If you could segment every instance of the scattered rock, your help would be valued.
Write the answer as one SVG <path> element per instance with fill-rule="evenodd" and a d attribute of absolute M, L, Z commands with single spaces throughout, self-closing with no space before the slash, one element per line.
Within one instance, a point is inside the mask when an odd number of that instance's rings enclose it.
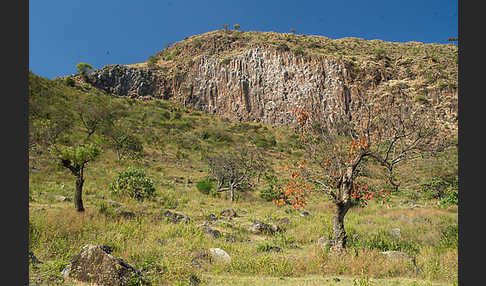
<path fill-rule="evenodd" d="M 203 225 L 202 227 L 209 236 L 216 239 L 217 238 L 222 237 L 221 232 L 206 225 Z"/>
<path fill-rule="evenodd" d="M 407 260 L 411 262 L 415 263 L 415 259 L 407 254 L 403 252 L 397 251 L 386 251 L 380 253 L 384 255 L 389 259 L 394 260 Z"/>
<path fill-rule="evenodd" d="M 136 213 L 129 211 L 125 211 L 123 210 L 118 212 L 118 217 L 128 219 L 134 219 L 136 215 L 134 214 Z"/>
<path fill-rule="evenodd" d="M 80 281 L 90 283 L 94 283 L 106 286 L 124 285 L 128 285 L 130 278 L 137 277 L 143 282 L 141 272 L 128 264 L 120 258 L 116 258 L 104 250 L 107 248 L 100 245 L 95 245 L 87 244 L 82 248 L 80 252 L 73 257 L 70 262 L 62 272 L 65 278 L 73 278 Z"/>
<path fill-rule="evenodd" d="M 113 207 L 117 207 L 121 206 L 121 204 L 117 202 L 110 199 L 108 199 L 107 202 Z"/>
<path fill-rule="evenodd" d="M 268 224 L 258 220 L 254 220 L 251 230 L 251 232 L 255 233 L 256 234 L 273 234 L 278 231 L 281 230 L 276 225 L 272 223 Z"/>
<path fill-rule="evenodd" d="M 53 198 L 55 198 L 55 200 L 62 202 L 67 202 L 71 201 L 71 199 L 61 195 L 57 195 Z"/>
<path fill-rule="evenodd" d="M 188 216 L 176 213 L 174 213 L 170 211 L 167 211 L 162 214 L 167 217 L 167 220 L 171 222 L 176 224 L 182 222 L 186 223 L 190 222 L 190 218 Z"/>
<path fill-rule="evenodd" d="M 220 212 L 220 216 L 225 217 L 237 217 L 237 215 L 234 209 L 226 209 Z"/>
<path fill-rule="evenodd" d="M 300 212 L 299 210 L 299 215 L 303 217 L 305 217 L 310 216 L 310 212 L 306 210 L 301 210 Z"/>
<path fill-rule="evenodd" d="M 40 170 L 32 166 L 29 166 L 29 171 L 33 173 L 38 173 Z"/>
<path fill-rule="evenodd" d="M 219 248 L 211 248 L 209 251 L 211 258 L 218 262 L 220 262 L 229 263 L 231 260 L 231 258 L 228 253 L 227 253 L 223 250 Z"/>
<path fill-rule="evenodd" d="M 292 209 L 287 209 L 286 208 L 285 213 L 289 214 L 294 212 L 294 210 Z"/>
<path fill-rule="evenodd" d="M 235 236 L 231 235 L 227 235 L 225 238 L 226 243 L 227 242 L 234 243 L 238 240 L 237 239 Z"/>
<path fill-rule="evenodd" d="M 278 224 L 281 226 L 288 226 L 290 223 L 290 219 L 286 217 L 282 217 L 284 218 L 280 218 L 278 221 Z"/>
<path fill-rule="evenodd" d="M 211 221 L 216 221 L 217 219 L 216 215 L 212 214 L 211 213 L 208 217 L 208 220 Z"/>
<path fill-rule="evenodd" d="M 268 251 L 281 252 L 282 250 L 280 247 L 276 246 L 270 246 L 268 249 Z"/>
<path fill-rule="evenodd" d="M 395 238 L 397 239 L 401 238 L 401 232 L 399 228 L 394 228 L 390 230 L 390 234 Z"/>
<path fill-rule="evenodd" d="M 431 224 L 432 222 L 429 218 L 423 217 L 416 217 L 414 220 L 414 222 L 420 223 L 424 223 Z"/>

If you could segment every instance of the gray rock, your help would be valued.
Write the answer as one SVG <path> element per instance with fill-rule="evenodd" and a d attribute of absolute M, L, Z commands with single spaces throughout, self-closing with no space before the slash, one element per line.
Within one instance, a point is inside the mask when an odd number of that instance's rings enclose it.
<path fill-rule="evenodd" d="M 71 201 L 71 199 L 61 195 L 57 195 L 53 198 L 55 198 L 55 200 L 62 202 L 67 202 Z"/>
<path fill-rule="evenodd" d="M 139 278 L 142 283 L 144 281 L 140 271 L 131 266 L 121 259 L 113 257 L 111 254 L 106 252 L 104 246 L 87 244 L 83 247 L 79 253 L 72 257 L 71 261 L 62 272 L 63 276 L 66 278 L 72 278 L 83 282 L 100 284 L 105 286 L 128 285 L 130 279 L 134 276 Z"/>
<path fill-rule="evenodd" d="M 205 225 L 202 226 L 202 227 L 205 232 L 211 237 L 216 239 L 222 236 L 220 231 L 217 230 Z"/>
<path fill-rule="evenodd" d="M 299 215 L 303 217 L 306 217 L 311 215 L 309 211 L 305 210 L 301 210 L 300 212 L 299 210 Z"/>
<path fill-rule="evenodd" d="M 167 211 L 162 214 L 165 216 L 166 216 L 167 220 L 172 223 L 176 223 L 175 224 L 182 222 L 184 223 L 188 223 L 190 222 L 190 218 L 188 216 L 177 213 L 174 213 L 170 211 Z"/>
<path fill-rule="evenodd" d="M 119 218 L 132 219 L 134 219 L 136 216 L 134 212 L 121 210 L 122 211 L 119 211 L 117 215 L 118 215 Z"/>
<path fill-rule="evenodd" d="M 390 234 L 395 238 L 397 239 L 401 238 L 401 232 L 399 228 L 394 228 L 390 230 Z"/>
<path fill-rule="evenodd" d="M 380 253 L 384 255 L 389 259 L 392 260 L 402 260 L 411 262 L 415 263 L 415 259 L 407 254 L 403 252 L 397 251 L 386 251 Z"/>
<path fill-rule="evenodd" d="M 288 226 L 290 223 L 290 219 L 286 217 L 282 217 L 284 218 L 280 218 L 278 221 L 278 224 L 281 226 Z"/>
<path fill-rule="evenodd" d="M 212 214 L 211 213 L 208 217 L 208 220 L 211 221 L 216 221 L 217 219 L 216 215 Z"/>
<path fill-rule="evenodd" d="M 220 212 L 220 216 L 225 217 L 237 217 L 236 211 L 233 209 L 224 209 L 224 210 Z"/>
<path fill-rule="evenodd" d="M 114 201 L 110 199 L 108 199 L 107 202 L 113 207 L 118 207 L 122 205 L 118 202 Z"/>
<path fill-rule="evenodd" d="M 252 232 L 255 234 L 269 234 L 271 235 L 280 230 L 279 229 L 275 224 L 267 224 L 263 222 L 258 220 L 254 220 L 253 224 L 251 228 L 251 232 Z"/>
<path fill-rule="evenodd" d="M 229 263 L 231 260 L 231 258 L 228 253 L 227 253 L 223 250 L 219 248 L 211 248 L 210 250 L 209 248 L 209 253 L 212 259 L 217 262 Z"/>

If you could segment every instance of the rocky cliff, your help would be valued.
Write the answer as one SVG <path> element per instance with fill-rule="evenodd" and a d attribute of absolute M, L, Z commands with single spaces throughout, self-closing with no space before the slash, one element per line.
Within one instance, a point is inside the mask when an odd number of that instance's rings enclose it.
<path fill-rule="evenodd" d="M 385 96 L 406 96 L 414 99 L 417 105 L 428 105 L 436 110 L 445 126 L 453 131 L 457 130 L 457 47 L 453 45 L 410 43 L 393 43 L 376 40 L 370 41 L 352 38 L 333 40 L 324 37 L 260 32 L 216 31 L 188 38 L 160 52 L 145 63 L 128 66 L 107 66 L 90 74 L 87 81 L 94 86 L 117 95 L 138 98 L 161 98 L 175 100 L 188 107 L 240 121 L 258 121 L 273 124 L 290 124 L 293 120 L 293 111 L 295 107 L 305 108 L 313 113 L 326 116 L 332 112 L 344 114 L 354 107 L 358 96 L 380 97 Z"/>

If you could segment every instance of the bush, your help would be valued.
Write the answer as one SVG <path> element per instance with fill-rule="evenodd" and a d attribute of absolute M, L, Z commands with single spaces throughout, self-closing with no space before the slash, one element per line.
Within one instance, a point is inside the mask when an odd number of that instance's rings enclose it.
<path fill-rule="evenodd" d="M 425 199 L 442 199 L 449 184 L 449 183 L 444 180 L 443 179 L 438 177 L 434 177 L 428 181 L 421 183 L 421 192 Z"/>
<path fill-rule="evenodd" d="M 267 201 L 279 200 L 284 193 L 281 189 L 278 182 L 277 176 L 272 172 L 268 174 L 265 174 L 264 180 L 268 183 L 268 188 L 265 189 L 260 192 L 260 197 Z"/>
<path fill-rule="evenodd" d="M 209 194 L 213 186 L 211 182 L 207 180 L 203 180 L 196 183 L 196 188 L 202 193 L 207 195 L 208 194 Z"/>
<path fill-rule="evenodd" d="M 126 195 L 132 198 L 139 200 L 144 200 L 142 199 L 153 197 L 155 192 L 154 181 L 148 177 L 144 171 L 140 169 L 130 167 L 124 171 L 118 173 L 114 180 L 110 185 L 110 190 L 113 194 L 118 195 Z"/>

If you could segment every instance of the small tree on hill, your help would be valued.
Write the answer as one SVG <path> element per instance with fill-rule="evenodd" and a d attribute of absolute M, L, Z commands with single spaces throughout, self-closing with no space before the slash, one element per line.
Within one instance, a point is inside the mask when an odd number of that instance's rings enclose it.
<path fill-rule="evenodd" d="M 81 62 L 76 65 L 76 69 L 79 74 L 80 74 L 86 79 L 88 74 L 93 70 L 93 68 L 90 64 Z"/>
<path fill-rule="evenodd" d="M 108 122 L 104 126 L 102 130 L 102 134 L 109 140 L 111 145 L 116 152 L 118 161 L 126 157 L 136 158 L 142 154 L 143 150 L 143 145 L 141 141 L 135 136 L 131 134 L 129 130 L 119 122 Z"/>
<path fill-rule="evenodd" d="M 240 151 L 232 153 L 228 152 L 208 154 L 204 154 L 204 159 L 207 163 L 209 167 L 209 173 L 217 182 L 217 191 L 219 192 L 230 191 L 231 202 L 235 200 L 235 191 L 248 189 L 251 185 L 251 179 L 260 172 L 265 169 L 266 163 L 264 159 L 259 152 L 245 148 L 242 148 Z"/>
<path fill-rule="evenodd" d="M 238 24 L 234 24 L 233 27 L 235 30 L 239 30 L 240 29 L 240 25 Z"/>
<path fill-rule="evenodd" d="M 74 146 L 63 146 L 56 148 L 54 152 L 61 165 L 66 168 L 70 170 L 72 174 L 76 177 L 75 187 L 74 202 L 76 209 L 80 212 L 84 211 L 84 208 L 82 198 L 82 191 L 85 179 L 84 176 L 84 171 L 87 163 L 92 161 L 96 159 L 101 153 L 101 149 L 91 143 L 86 145 Z"/>
<path fill-rule="evenodd" d="M 108 105 L 106 101 L 102 97 L 91 94 L 90 96 L 80 99 L 76 107 L 76 111 L 77 115 L 80 120 L 82 125 L 86 130 L 88 138 L 94 133 L 101 128 L 104 123 L 110 121 L 115 114 L 110 110 Z"/>
<path fill-rule="evenodd" d="M 365 184 L 357 180 L 361 168 L 370 159 L 377 162 L 388 171 L 389 183 L 397 189 L 400 184 L 394 180 L 393 173 L 397 164 L 413 159 L 435 154 L 444 149 L 447 144 L 444 136 L 440 136 L 439 124 L 433 110 L 413 104 L 413 100 L 405 95 L 393 95 L 372 101 L 370 96 L 360 96 L 357 101 L 352 103 L 358 108 L 347 108 L 339 114 L 337 112 L 321 113 L 312 117 L 304 109 L 296 109 L 295 112 L 301 137 L 301 141 L 307 152 L 308 162 L 302 163 L 296 168 L 300 177 L 313 184 L 326 193 L 335 205 L 335 211 L 333 219 L 334 250 L 343 250 L 346 246 L 346 233 L 344 227 L 344 218 L 349 209 L 354 206 L 365 206 L 367 201 L 377 194 Z M 306 186 L 299 186 L 298 189 L 302 189 Z"/>

